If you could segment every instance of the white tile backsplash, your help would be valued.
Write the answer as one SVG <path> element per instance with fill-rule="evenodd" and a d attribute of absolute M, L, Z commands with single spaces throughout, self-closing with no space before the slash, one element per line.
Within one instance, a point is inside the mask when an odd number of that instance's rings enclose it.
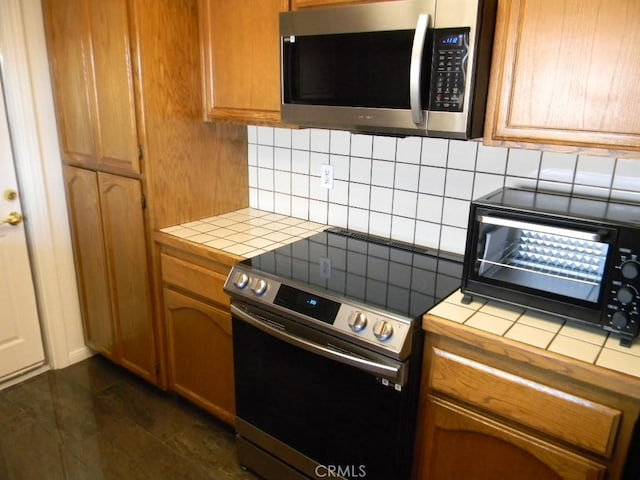
<path fill-rule="evenodd" d="M 475 141 L 469 141 L 451 140 L 450 143 L 447 164 L 448 168 L 472 171 L 476 170 L 475 169 L 477 148 L 479 143 Z"/>
<path fill-rule="evenodd" d="M 507 156 L 509 150 L 507 148 L 479 145 L 478 150 L 476 166 L 476 171 L 504 175 L 506 170 Z"/>
<path fill-rule="evenodd" d="M 350 172 L 349 173 L 350 165 L 350 157 L 345 155 L 340 155 L 330 154 L 330 164 L 333 168 L 334 179 L 348 181 Z"/>
<path fill-rule="evenodd" d="M 407 137 L 405 138 L 401 138 L 397 140 L 397 147 L 396 160 L 399 162 L 419 164 L 421 159 L 421 153 L 422 143 L 420 137 Z"/>
<path fill-rule="evenodd" d="M 444 195 L 446 169 L 439 167 L 424 166 L 420 168 L 419 192 L 428 194 L 439 195 Z"/>
<path fill-rule="evenodd" d="M 364 183 L 371 184 L 372 160 L 369 158 L 365 158 L 353 156 L 352 155 L 350 165 L 350 182 Z"/>
<path fill-rule="evenodd" d="M 351 148 L 350 149 L 351 136 L 350 132 L 344 131 L 331 131 L 330 138 L 330 153 L 337 154 L 345 155 L 349 155 Z"/>
<path fill-rule="evenodd" d="M 473 192 L 474 171 L 468 171 L 449 169 L 447 171 L 445 185 L 445 196 L 460 199 L 471 200 Z"/>
<path fill-rule="evenodd" d="M 355 157 L 371 158 L 372 154 L 373 142 L 373 136 L 369 135 L 357 134 L 352 134 L 351 139 L 351 155 Z"/>
<path fill-rule="evenodd" d="M 373 186 L 371 187 L 370 206 L 370 210 L 377 212 L 386 213 L 392 213 L 393 189 L 384 187 Z"/>
<path fill-rule="evenodd" d="M 449 148 L 449 143 L 447 140 L 435 138 L 423 138 L 422 143 L 421 163 L 425 165 L 442 167 L 446 167 Z"/>
<path fill-rule="evenodd" d="M 613 176 L 615 164 L 615 159 L 591 156 L 579 156 L 576 170 L 575 183 L 579 185 L 592 186 L 597 187 L 610 188 Z"/>
<path fill-rule="evenodd" d="M 257 127 L 257 142 L 259 145 L 263 145 L 274 146 L 274 129 L 267 127 Z"/>
<path fill-rule="evenodd" d="M 396 159 L 396 138 L 392 137 L 378 136 L 373 136 L 373 158 L 377 159 L 386 160 L 390 160 L 392 161 Z"/>
<path fill-rule="evenodd" d="M 418 191 L 419 175 L 419 165 L 396 162 L 395 165 L 394 187 L 397 189 L 413 191 Z"/>
<path fill-rule="evenodd" d="M 292 146 L 292 132 L 290 129 L 282 128 L 274 128 L 274 145 L 278 147 L 291 148 Z"/>
<path fill-rule="evenodd" d="M 640 159 L 622 159 L 484 146 L 481 142 L 414 137 L 399 138 L 317 129 L 294 129 L 248 126 L 249 203 L 251 207 L 314 222 L 363 231 L 382 236 L 459 253 L 464 253 L 470 201 L 503 186 L 541 188 L 623 199 L 640 202 Z M 334 188 L 328 191 L 320 186 L 320 167 L 323 163 L 334 166 Z"/>
<path fill-rule="evenodd" d="M 572 184 L 574 179 L 577 156 L 569 154 L 550 152 L 543 152 L 539 176 L 540 180 L 567 183 Z"/>
<path fill-rule="evenodd" d="M 257 156 L 257 163 L 258 167 L 268 168 L 273 169 L 274 167 L 274 150 L 272 146 L 258 145 Z"/>
<path fill-rule="evenodd" d="M 310 129 L 310 149 L 311 151 L 327 153 L 329 152 L 330 138 L 330 130 L 314 129 Z"/>
<path fill-rule="evenodd" d="M 372 160 L 372 176 L 371 183 L 374 185 L 386 187 L 393 187 L 394 183 L 394 176 L 395 166 L 393 162 L 389 161 L 377 160 Z"/>
<path fill-rule="evenodd" d="M 291 171 L 296 173 L 307 174 L 305 175 L 314 174 L 319 174 L 319 172 L 310 172 L 310 152 L 301 150 L 292 150 L 291 157 Z"/>
<path fill-rule="evenodd" d="M 291 131 L 291 145 L 293 149 L 308 150 L 310 149 L 310 129 L 297 129 Z"/>

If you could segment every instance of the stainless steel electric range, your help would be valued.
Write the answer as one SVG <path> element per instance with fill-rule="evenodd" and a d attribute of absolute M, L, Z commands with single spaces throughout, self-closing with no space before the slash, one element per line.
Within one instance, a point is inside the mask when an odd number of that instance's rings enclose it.
<path fill-rule="evenodd" d="M 244 261 L 233 267 L 224 288 L 232 299 L 238 454 L 240 463 L 267 479 L 280 480 L 296 479 L 363 478 L 370 480 L 402 480 L 410 477 L 422 355 L 423 336 L 420 319 L 427 310 L 460 286 L 463 258 L 452 254 L 417 249 L 410 245 L 339 229 L 328 229 L 322 232 Z"/>

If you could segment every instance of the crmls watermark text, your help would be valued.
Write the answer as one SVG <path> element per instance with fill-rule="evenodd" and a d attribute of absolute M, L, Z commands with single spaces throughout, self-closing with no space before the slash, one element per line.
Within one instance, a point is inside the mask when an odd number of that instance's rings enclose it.
<path fill-rule="evenodd" d="M 362 478 L 366 477 L 366 470 L 364 465 L 319 465 L 315 467 L 315 475 L 319 478 L 338 478 L 342 477 L 355 478 Z"/>

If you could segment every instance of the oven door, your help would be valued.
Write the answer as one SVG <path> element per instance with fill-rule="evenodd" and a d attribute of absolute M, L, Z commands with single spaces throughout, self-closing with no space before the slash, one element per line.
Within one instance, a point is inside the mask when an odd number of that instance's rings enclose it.
<path fill-rule="evenodd" d="M 616 238 L 616 230 L 586 223 L 567 222 L 557 219 L 514 214 L 502 214 L 479 208 L 473 214 L 473 222 L 465 263 L 463 290 L 528 306 L 552 313 L 599 323 L 608 280 L 609 267 Z"/>
<path fill-rule="evenodd" d="M 371 480 L 408 479 L 410 475 L 412 447 L 414 435 L 418 382 L 414 380 L 419 372 L 413 373 L 407 385 L 399 391 L 393 384 L 384 385 L 382 377 L 374 373 L 377 367 L 384 371 L 393 365 L 393 360 L 378 362 L 373 353 L 371 358 L 354 355 L 332 342 L 323 341 L 313 329 L 298 324 L 295 336 L 286 331 L 287 319 L 261 316 L 242 305 L 232 304 L 237 425 L 240 463 L 268 478 L 276 471 L 278 480 L 284 477 L 283 471 L 267 468 L 260 471 L 264 458 L 258 462 L 252 453 L 289 466 L 291 471 L 285 478 L 366 478 Z M 395 366 L 407 370 L 406 363 Z M 291 472 L 303 472 L 301 476 Z"/>

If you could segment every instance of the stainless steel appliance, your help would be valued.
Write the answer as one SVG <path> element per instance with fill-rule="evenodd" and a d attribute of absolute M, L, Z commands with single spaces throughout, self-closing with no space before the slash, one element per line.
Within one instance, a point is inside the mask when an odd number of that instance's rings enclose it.
<path fill-rule="evenodd" d="M 505 188 L 471 202 L 462 288 L 467 297 L 475 295 L 497 299 L 590 324 L 621 335 L 621 343 L 627 345 L 638 335 L 640 316 L 640 205 L 557 193 Z"/>
<path fill-rule="evenodd" d="M 280 13 L 282 101 L 281 109 L 283 122 L 298 125 L 400 134 L 437 136 L 462 139 L 482 136 L 497 0 L 398 0 L 329 8 L 318 8 Z"/>
<path fill-rule="evenodd" d="M 461 257 L 413 249 L 404 244 L 337 229 L 328 230 L 239 263 L 230 272 L 224 289 L 232 299 L 238 454 L 240 463 L 264 477 L 272 480 L 340 478 L 365 478 L 369 480 L 404 480 L 410 477 L 422 355 L 423 336 L 420 321 L 422 314 L 438 301 L 459 287 L 462 270 Z"/>

